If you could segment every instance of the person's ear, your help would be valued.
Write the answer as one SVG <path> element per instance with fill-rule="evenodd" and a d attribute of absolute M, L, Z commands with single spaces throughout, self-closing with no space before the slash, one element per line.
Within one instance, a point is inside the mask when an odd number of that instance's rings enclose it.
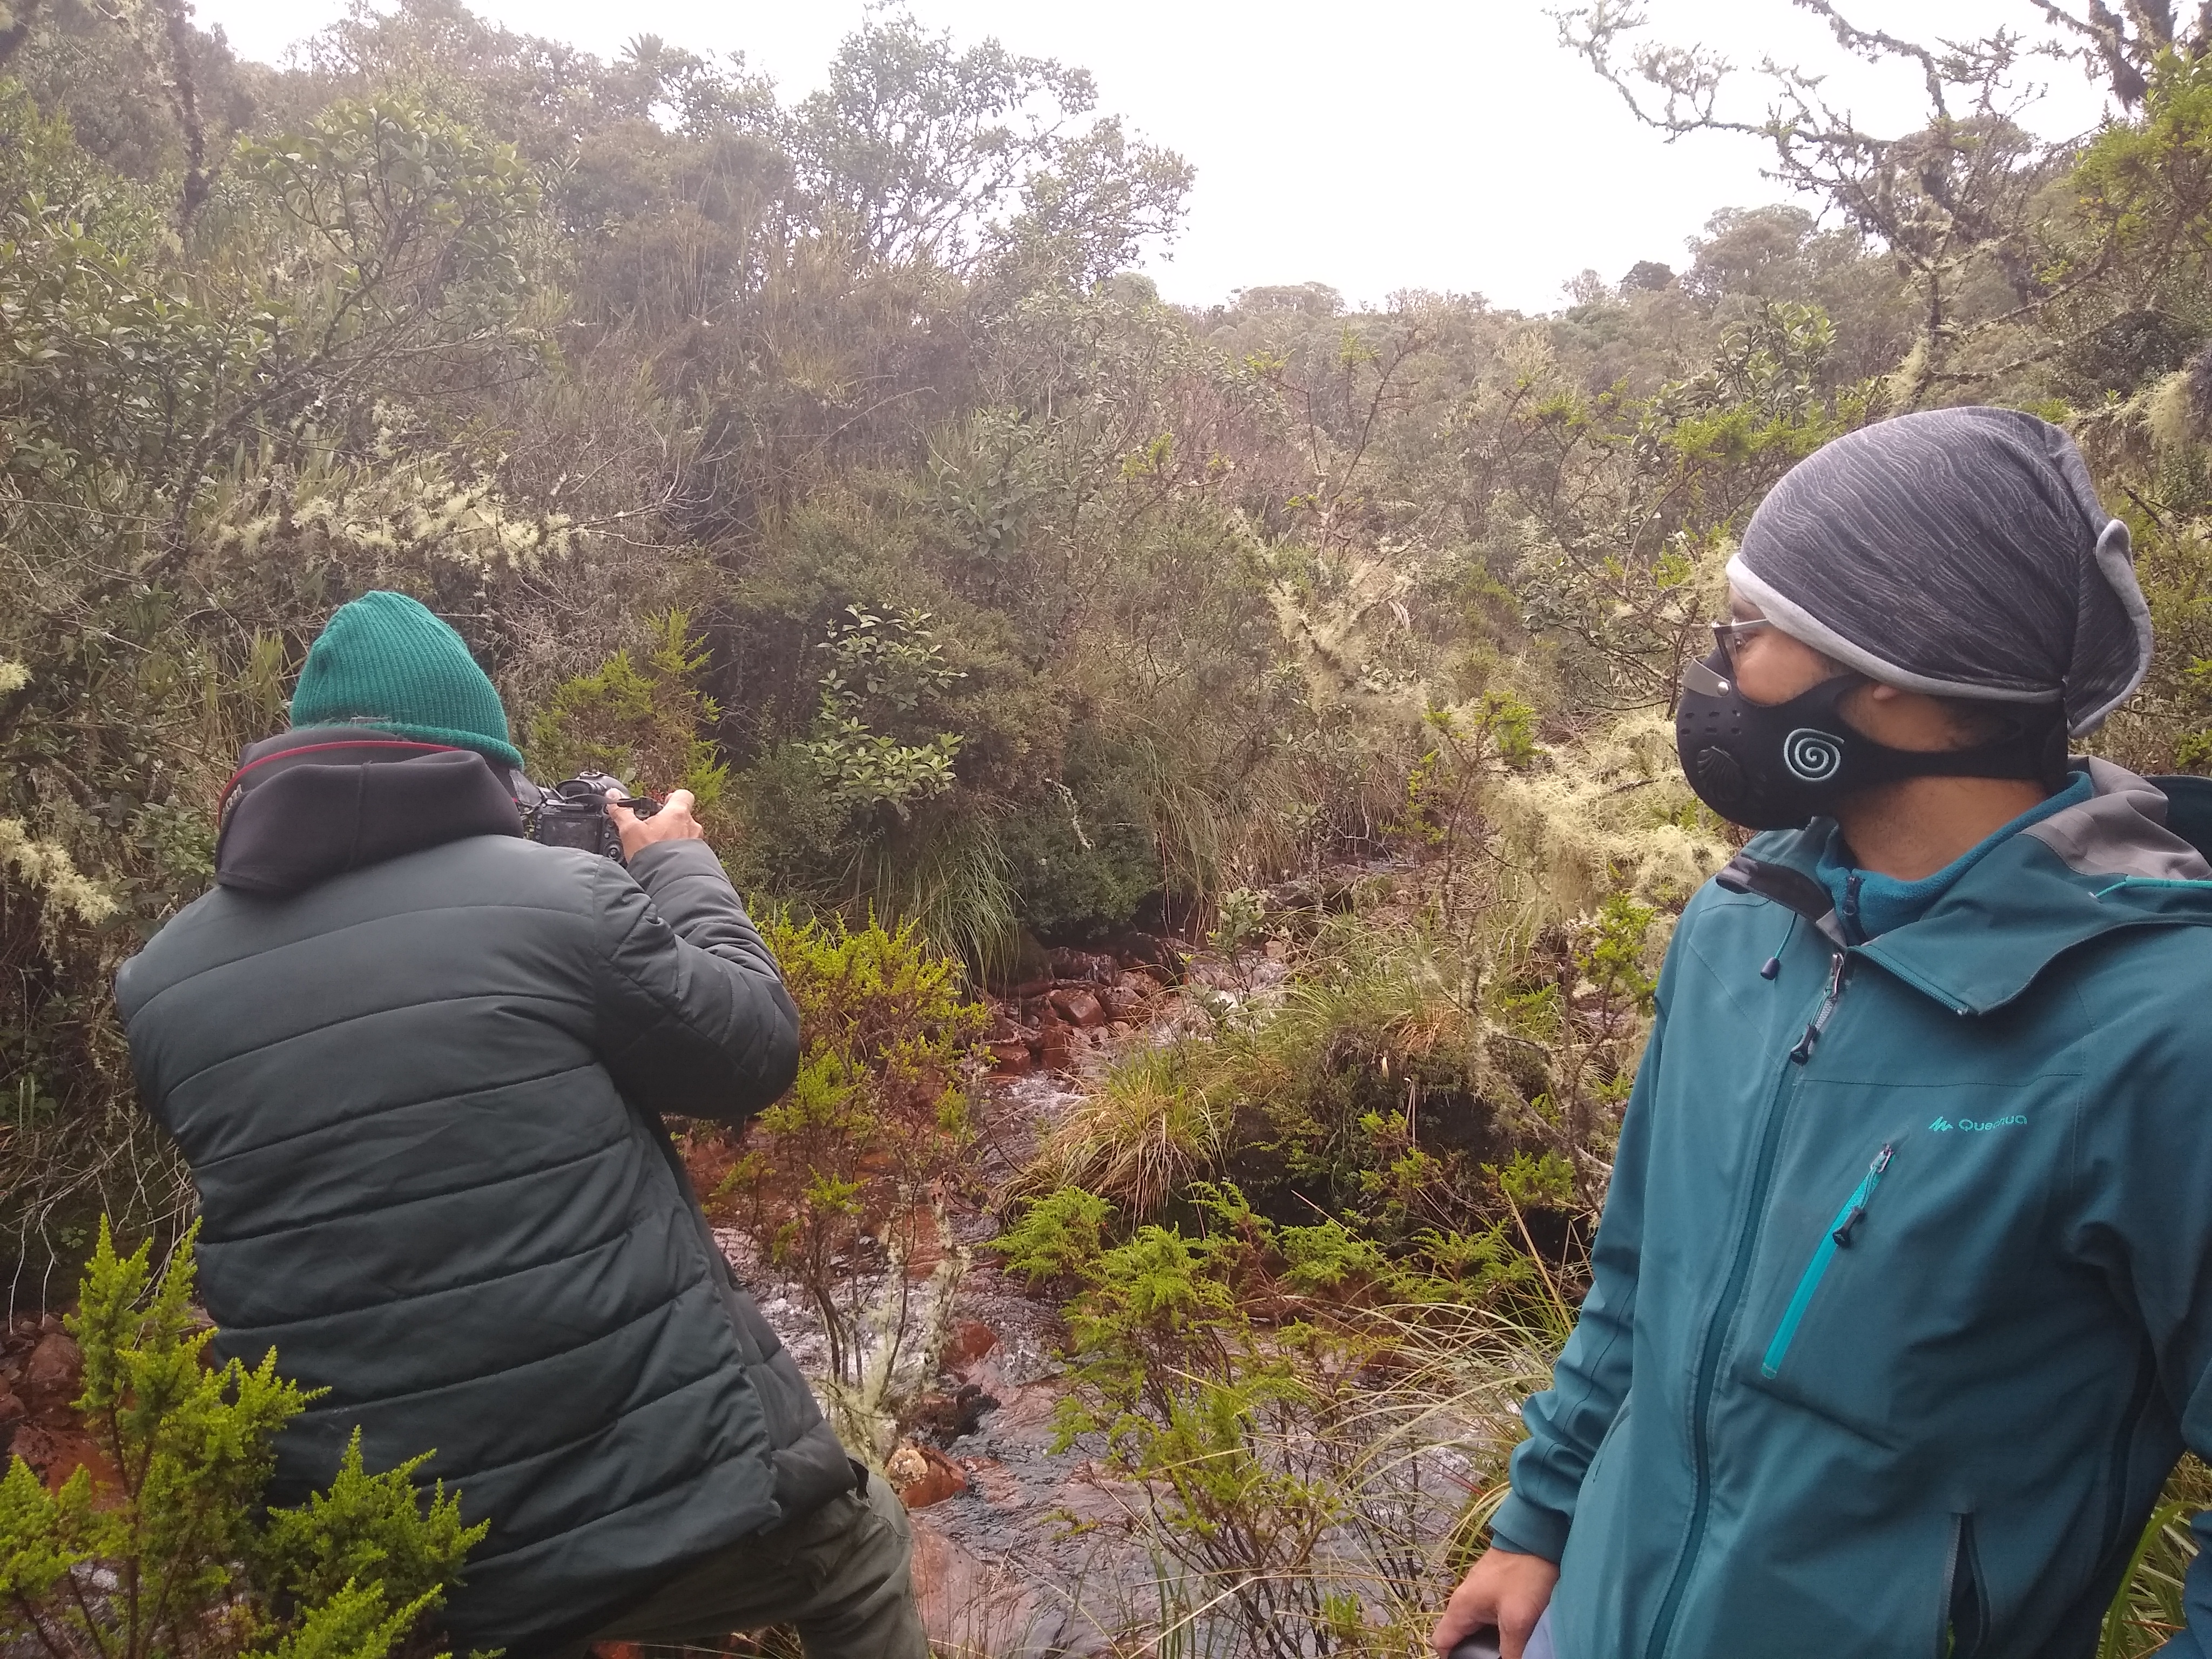
<path fill-rule="evenodd" d="M 1904 690 L 1900 688 L 1877 681 L 1869 681 L 1861 690 L 1861 696 L 1868 701 L 1875 702 L 1893 702 L 1905 695 Z"/>

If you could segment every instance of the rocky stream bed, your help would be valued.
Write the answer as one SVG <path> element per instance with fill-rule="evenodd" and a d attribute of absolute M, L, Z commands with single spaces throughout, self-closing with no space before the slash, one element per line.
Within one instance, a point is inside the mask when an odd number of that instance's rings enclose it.
<path fill-rule="evenodd" d="M 1115 1637 L 1158 1617 L 1158 1571 L 1143 1538 L 1144 1493 L 1109 1472 L 1095 1437 L 1055 1451 L 1054 1418 L 1066 1390 L 1058 1352 L 1064 1336 L 1056 1305 L 1001 1275 L 981 1247 L 1000 1231 L 1001 1217 L 975 1198 L 950 1213 L 954 1238 L 969 1259 L 952 1290 L 939 1368 L 888 1467 L 915 1525 L 917 1584 L 926 1622 L 940 1652 L 975 1659 L 1047 1659 L 1109 1652 Z M 978 1098 L 976 1195 L 1000 1191 L 1082 1093 L 1085 1081 L 1127 1048 L 1205 1021 L 1203 1013 L 1173 981 L 1230 983 L 1202 962 L 1167 971 L 1153 941 L 1133 941 L 1116 952 L 1051 951 L 1049 973 L 995 1000 L 988 1042 L 995 1065 Z M 820 1374 L 825 1347 L 818 1318 L 761 1269 L 741 1235 L 724 1230 L 717 1237 L 802 1369 Z M 1281 977 L 1268 963 L 1245 984 Z"/>
<path fill-rule="evenodd" d="M 1114 1637 L 1158 1615 L 1157 1572 L 1142 1540 L 1143 1494 L 1103 1467 L 1097 1443 L 1054 1451 L 1053 1419 L 1062 1395 L 1058 1309 L 1003 1277 L 980 1248 L 1000 1230 L 988 1198 L 1027 1164 L 1039 1143 L 1114 1054 L 1203 1018 L 1150 940 L 1115 952 L 1053 951 L 1048 974 L 995 1000 L 988 1040 L 994 1066 L 977 1098 L 976 1179 L 948 1218 L 966 1260 L 939 1322 L 948 1332 L 933 1378 L 888 1466 L 915 1523 L 917 1583 L 926 1620 L 940 1652 L 972 1659 L 1038 1659 L 1108 1652 Z M 88 1464 L 98 1479 L 106 1465 L 69 1407 L 82 1386 L 82 1359 L 55 1311 L 20 1313 L 0 1326 L 0 1456 L 21 1455 L 52 1487 Z M 762 1268 L 741 1233 L 718 1229 L 717 1238 L 802 1368 L 819 1376 L 826 1349 L 819 1318 Z"/>

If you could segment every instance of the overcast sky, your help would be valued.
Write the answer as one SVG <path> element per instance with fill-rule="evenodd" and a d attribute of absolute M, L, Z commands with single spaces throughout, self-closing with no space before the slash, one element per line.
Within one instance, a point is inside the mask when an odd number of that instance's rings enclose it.
<path fill-rule="evenodd" d="M 1558 305 L 1563 283 L 1587 267 L 1612 281 L 1643 258 L 1681 265 L 1683 244 L 1716 209 L 1778 200 L 1756 141 L 1705 137 L 1668 144 L 1633 121 L 1608 88 L 1559 45 L 1544 0 L 1372 0 L 1323 6 L 1304 0 L 1119 0 L 1112 5 L 1013 0 L 914 0 L 914 15 L 963 43 L 994 36 L 1012 50 L 1088 67 L 1097 79 L 1102 106 L 1196 164 L 1186 231 L 1150 268 L 1167 298 L 1202 304 L 1250 284 L 1321 280 L 1359 303 L 1409 287 L 1482 294 L 1497 304 L 1537 310 Z M 860 22 L 865 0 L 475 0 L 474 9 L 513 27 L 568 40 L 608 57 L 640 32 L 710 55 L 738 52 L 792 99 L 817 86 L 836 42 Z M 1649 0 L 1656 33 L 1677 42 L 1704 41 L 1738 61 L 1832 62 L 1833 45 L 1788 0 Z M 344 0 L 196 0 L 201 21 L 221 25 L 241 55 L 278 62 L 289 43 L 342 14 Z M 1863 25 L 1959 39 L 2034 18 L 2030 0 L 1859 0 L 1850 15 Z M 1842 64 L 1832 85 L 1867 124 L 1899 129 L 1918 124 L 1917 86 L 1896 69 L 1877 76 Z M 2050 90 L 2029 123 L 2053 135 L 2094 125 L 2101 105 L 2077 70 L 2056 64 L 2041 76 Z"/>

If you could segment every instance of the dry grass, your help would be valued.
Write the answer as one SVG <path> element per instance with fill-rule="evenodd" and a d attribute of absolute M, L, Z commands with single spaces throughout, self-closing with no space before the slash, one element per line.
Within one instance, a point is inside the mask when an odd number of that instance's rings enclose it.
<path fill-rule="evenodd" d="M 1073 1184 L 1105 1198 L 1131 1217 L 1155 1215 L 1173 1193 L 1217 1168 L 1227 1127 L 1227 1114 L 1200 1071 L 1201 1050 L 1187 1042 L 1139 1049 L 1125 1057 L 1054 1127 L 1025 1175 L 1023 1185 L 1042 1190 Z"/>

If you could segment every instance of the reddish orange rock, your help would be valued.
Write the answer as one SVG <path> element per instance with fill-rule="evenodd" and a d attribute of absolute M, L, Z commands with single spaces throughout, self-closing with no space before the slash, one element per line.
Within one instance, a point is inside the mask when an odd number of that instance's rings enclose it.
<path fill-rule="evenodd" d="M 58 1491 L 80 1468 L 88 1470 L 94 1490 L 112 1490 L 120 1485 L 117 1472 L 90 1435 L 76 1427 L 54 1427 L 28 1422 L 17 1428 L 8 1443 L 9 1455 L 26 1462 L 50 1491 Z"/>
<path fill-rule="evenodd" d="M 1051 994 L 1050 1002 L 1063 1016 L 1076 1026 L 1087 1029 L 1102 1025 L 1106 1022 L 1106 1015 L 1097 996 L 1089 990 L 1078 988 L 1062 988 Z"/>
<path fill-rule="evenodd" d="M 965 1474 L 935 1448 L 909 1444 L 900 1447 L 886 1462 L 886 1475 L 904 1506 L 909 1510 L 919 1510 L 955 1496 L 967 1488 Z"/>
<path fill-rule="evenodd" d="M 959 1371 L 974 1364 L 997 1346 L 998 1337 L 989 1326 L 982 1322 L 970 1319 L 957 1322 L 947 1339 L 941 1364 L 947 1370 Z"/>
<path fill-rule="evenodd" d="M 1065 1069 L 1073 1063 L 1079 1050 L 1079 1033 L 1074 1027 L 1055 1022 L 1045 1024 L 1041 1029 L 1039 1054 L 1040 1062 L 1049 1069 Z"/>
<path fill-rule="evenodd" d="M 65 1334 L 56 1332 L 42 1336 L 27 1359 L 19 1386 L 27 1409 L 33 1415 L 45 1419 L 64 1411 L 82 1389 L 83 1360 L 78 1345 Z"/>

